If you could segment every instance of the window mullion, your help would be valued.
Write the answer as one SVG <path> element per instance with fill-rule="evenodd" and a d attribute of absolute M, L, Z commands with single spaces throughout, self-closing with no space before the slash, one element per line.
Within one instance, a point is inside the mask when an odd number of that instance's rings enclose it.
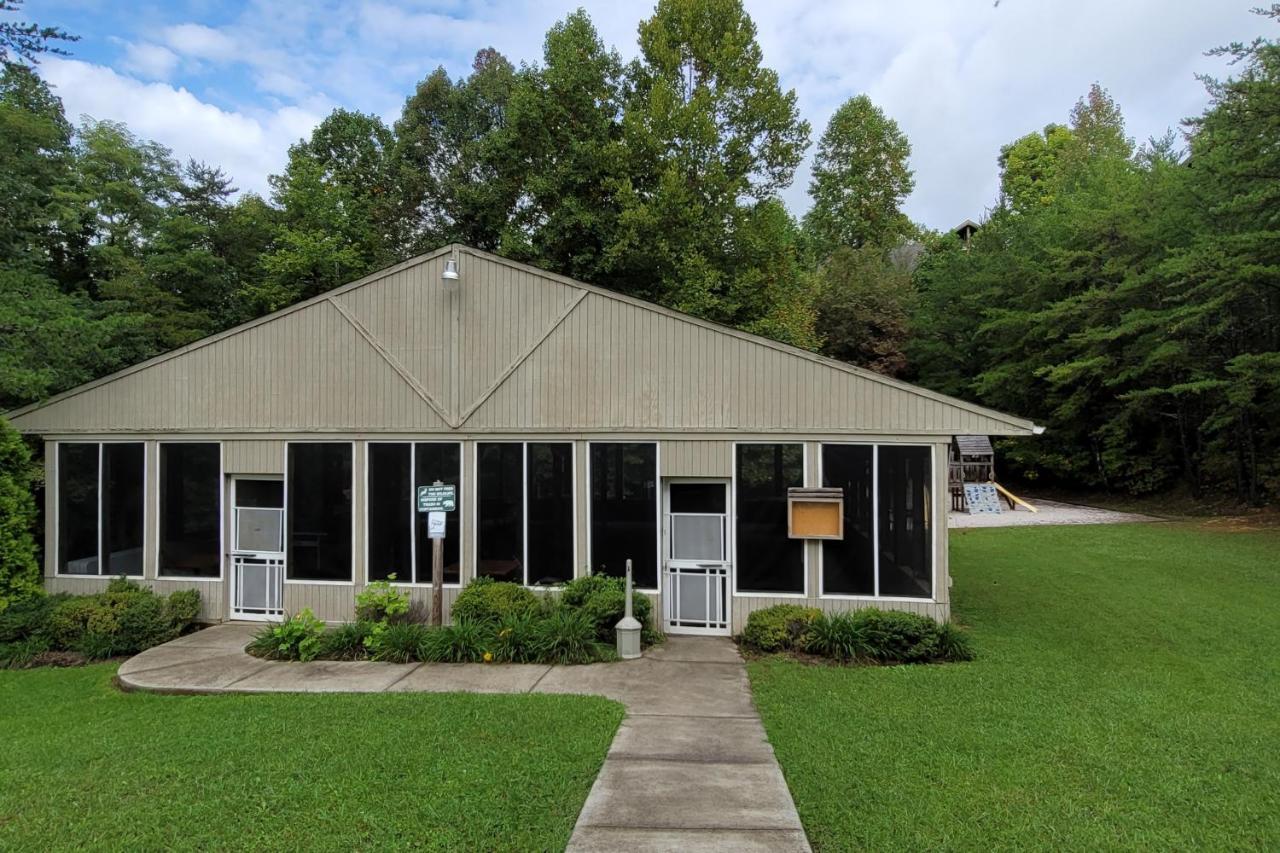
<path fill-rule="evenodd" d="M 522 442 L 522 449 L 522 565 L 523 585 L 529 586 L 528 557 L 528 454 L 529 442 Z"/>
<path fill-rule="evenodd" d="M 410 566 L 408 583 L 418 583 L 418 577 L 417 543 L 418 529 L 416 514 L 417 510 L 416 503 L 416 472 L 416 442 L 410 442 L 409 472 L 408 479 L 410 491 L 409 514 L 410 536 Z"/>
<path fill-rule="evenodd" d="M 105 486 L 105 461 L 104 444 L 100 442 L 98 446 L 97 530 L 98 554 L 97 575 L 102 576 L 106 567 L 105 560 L 105 543 L 103 508 L 103 494 Z"/>
<path fill-rule="evenodd" d="M 873 448 L 872 467 L 872 514 L 873 522 L 872 527 L 873 537 L 873 595 L 877 597 L 880 595 L 880 537 L 881 525 L 879 501 L 880 490 L 879 485 L 879 468 L 880 446 L 876 444 Z"/>

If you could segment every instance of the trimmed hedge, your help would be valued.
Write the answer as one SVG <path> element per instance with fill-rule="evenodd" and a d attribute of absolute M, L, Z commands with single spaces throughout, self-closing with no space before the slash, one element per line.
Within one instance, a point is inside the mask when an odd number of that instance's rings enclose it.
<path fill-rule="evenodd" d="M 195 590 L 182 590 L 165 597 L 126 579 L 113 579 L 103 593 L 84 596 L 57 595 L 32 598 L 11 604 L 0 616 L 0 666 L 13 667 L 40 664 L 43 653 L 72 652 L 91 660 L 136 653 L 171 640 L 188 630 L 199 616 L 201 594 Z M 66 662 L 75 655 L 62 655 L 58 662 Z"/>
<path fill-rule="evenodd" d="M 597 574 L 576 578 L 565 584 L 561 597 L 561 606 L 583 611 L 593 626 L 597 641 L 614 643 L 616 625 L 625 616 L 625 579 Z M 651 623 L 652 605 L 649 597 L 633 590 L 632 598 L 633 616 L 641 623 L 645 642 L 651 643 L 657 638 L 653 636 Z"/>
<path fill-rule="evenodd" d="M 488 577 L 481 577 L 473 580 L 460 592 L 451 609 L 452 621 L 471 621 L 495 624 L 512 615 L 537 612 L 542 606 L 535 593 L 519 584 L 508 582 L 500 582 Z"/>
<path fill-rule="evenodd" d="M 801 651 L 843 662 L 866 662 L 898 664 L 972 660 L 973 652 L 968 636 L 953 624 L 941 624 L 931 618 L 904 611 L 887 611 L 871 608 L 827 615 L 816 609 L 790 605 L 778 605 L 751 612 L 741 640 L 744 646 L 762 653 Z"/>

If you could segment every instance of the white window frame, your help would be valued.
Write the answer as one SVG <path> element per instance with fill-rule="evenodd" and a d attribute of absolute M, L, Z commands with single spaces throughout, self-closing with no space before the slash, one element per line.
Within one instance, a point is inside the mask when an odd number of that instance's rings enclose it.
<path fill-rule="evenodd" d="M 592 498 L 591 445 L 644 444 L 653 444 L 655 448 L 655 465 L 654 474 L 655 496 L 655 531 L 657 563 L 655 573 L 656 584 L 653 588 L 635 585 L 633 590 L 649 594 L 660 595 L 662 590 L 663 559 L 663 482 L 661 462 L 662 440 L 587 440 L 585 495 L 587 511 L 586 527 L 587 551 L 587 575 L 592 574 L 591 556 L 592 552 L 592 533 L 593 525 L 591 516 Z"/>
<path fill-rule="evenodd" d="M 54 499 L 53 503 L 54 531 L 52 550 L 54 561 L 54 576 L 60 578 L 91 579 L 110 579 L 121 577 L 119 573 L 104 574 L 102 570 L 105 564 L 102 520 L 103 496 L 104 446 L 110 444 L 141 444 L 143 448 L 143 560 L 140 574 L 123 575 L 130 579 L 146 580 L 146 532 L 148 528 L 148 509 L 146 497 L 147 485 L 149 481 L 150 465 L 147 440 L 139 438 L 104 440 L 60 440 L 54 443 L 53 487 Z M 96 445 L 98 452 L 97 491 L 97 512 L 98 572 L 93 575 L 61 572 L 61 531 L 60 458 L 62 445 Z"/>
<path fill-rule="evenodd" d="M 283 585 L 355 586 L 356 564 L 358 552 L 355 546 L 357 535 L 357 516 L 354 489 L 355 485 L 356 441 L 339 439 L 316 438 L 304 440 L 288 440 L 284 441 L 283 480 L 285 568 Z M 304 444 L 348 444 L 351 448 L 352 467 L 350 488 L 352 489 L 351 512 L 351 534 L 352 538 L 350 580 L 320 580 L 292 579 L 287 576 L 292 562 L 289 556 L 289 452 L 291 446 Z"/>
<path fill-rule="evenodd" d="M 365 442 L 364 491 L 365 543 L 363 583 L 367 585 L 376 581 L 370 577 L 370 561 L 369 511 L 371 496 L 369 488 L 370 464 L 370 450 L 373 445 L 389 445 L 408 444 L 410 448 L 409 465 L 409 480 L 412 485 L 416 474 L 416 444 L 456 445 L 458 449 L 458 489 L 464 502 L 467 498 L 464 458 L 464 442 L 458 440 L 436 439 L 379 439 Z M 410 494 L 410 545 L 411 577 L 416 575 L 417 570 L 418 526 L 416 492 Z M 465 525 L 459 521 L 459 581 L 454 583 L 443 583 L 443 589 L 459 589 L 464 585 L 462 559 L 467 542 Z M 420 582 L 396 580 L 390 582 L 393 587 L 416 588 L 430 588 L 434 585 L 430 581 Z M 461 501 L 453 512 L 461 513 Z"/>
<path fill-rule="evenodd" d="M 872 448 L 872 496 L 874 595 L 862 595 L 825 592 L 824 554 L 822 547 L 818 548 L 818 595 L 819 599 L 872 602 L 915 603 L 938 603 L 938 563 L 937 548 L 939 500 L 935 493 L 938 468 L 938 450 L 936 444 L 923 442 L 884 442 L 824 441 L 818 443 L 817 463 L 819 484 L 823 483 L 823 446 L 828 445 L 845 445 L 866 446 Z M 882 446 L 903 447 L 925 447 L 930 449 L 930 482 L 929 487 L 931 498 L 930 516 L 931 597 L 883 596 L 879 595 L 880 581 L 880 554 L 879 451 Z M 945 524 L 945 514 L 942 519 Z"/>
<path fill-rule="evenodd" d="M 165 439 L 156 442 L 156 466 L 157 476 L 154 507 L 155 530 L 154 553 L 155 579 L 167 581 L 198 582 L 222 582 L 226 576 L 227 551 L 225 535 L 226 499 L 225 443 L 220 440 L 207 440 Z M 215 577 L 205 577 L 161 574 L 160 545 L 163 535 L 162 522 L 161 485 L 163 478 L 162 446 L 167 444 L 217 444 L 219 449 L 218 482 L 219 574 Z"/>
<path fill-rule="evenodd" d="M 802 453 L 802 487 L 809 483 L 809 463 L 808 442 L 801 440 L 753 440 L 751 441 L 735 441 L 733 445 L 733 471 L 731 481 L 731 516 L 730 521 L 733 527 L 733 552 L 735 556 L 740 553 L 738 545 L 737 503 L 738 462 L 737 451 L 739 446 L 758 445 L 799 445 Z M 809 549 L 806 540 L 799 540 L 801 544 L 803 590 L 799 592 L 771 592 L 739 591 L 737 586 L 739 577 L 738 560 L 734 559 L 732 591 L 733 597 L 746 598 L 785 598 L 802 599 L 809 598 Z"/>
<path fill-rule="evenodd" d="M 568 581 L 547 585 L 532 585 L 528 583 L 528 444 L 567 444 L 571 449 L 571 513 L 573 529 L 571 534 L 573 550 L 570 581 L 577 577 L 578 551 L 577 486 L 577 443 L 571 439 L 548 438 L 530 439 L 507 439 L 495 438 L 473 440 L 473 468 L 477 482 L 472 501 L 475 536 L 472 544 L 473 578 L 479 578 L 479 542 L 480 538 L 479 499 L 479 444 L 517 444 L 521 446 L 521 488 L 522 548 L 521 552 L 522 570 L 521 586 L 536 591 L 553 590 Z"/>

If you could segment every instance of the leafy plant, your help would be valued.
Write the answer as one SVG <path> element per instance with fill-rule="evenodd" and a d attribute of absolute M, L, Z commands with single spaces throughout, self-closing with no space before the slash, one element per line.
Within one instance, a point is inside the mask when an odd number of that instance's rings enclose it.
<path fill-rule="evenodd" d="M 561 606 L 581 610 L 593 624 L 595 635 L 602 642 L 611 643 L 615 638 L 615 627 L 625 614 L 625 579 L 601 575 L 590 575 L 573 579 L 566 584 L 560 598 Z M 652 607 L 650 599 L 642 593 L 633 591 L 633 616 L 646 628 L 650 626 Z"/>
<path fill-rule="evenodd" d="M 823 613 L 809 623 L 804 639 L 804 649 L 808 652 L 844 662 L 870 657 L 872 653 L 872 649 L 867 639 L 867 632 L 864 624 L 848 612 L 829 615 Z"/>
<path fill-rule="evenodd" d="M 36 556 L 36 546 L 33 534 L 37 512 L 32 489 L 40 480 L 40 470 L 32 462 L 29 448 L 22 436 L 0 417 L 0 614 L 15 603 L 42 596 L 40 571 Z M 6 369 L 10 369 L 11 363 L 6 360 Z"/>
<path fill-rule="evenodd" d="M 392 622 L 409 613 L 410 607 L 410 597 L 407 591 L 397 589 L 391 585 L 390 581 L 377 581 L 367 584 L 361 592 L 356 595 L 356 621 L 381 622 Z M 390 578 L 395 579 L 394 573 Z"/>
<path fill-rule="evenodd" d="M 499 622 L 494 637 L 492 648 L 494 660 L 498 662 L 524 663 L 534 661 L 537 653 L 536 646 L 538 624 L 543 617 L 530 613 L 510 613 Z"/>
<path fill-rule="evenodd" d="M 91 630 L 82 635 L 78 640 L 75 650 L 81 653 L 87 660 L 104 660 L 128 651 L 122 644 L 118 636 L 110 633 Z"/>
<path fill-rule="evenodd" d="M 886 611 L 871 608 L 858 611 L 855 616 L 863 626 L 872 657 L 883 662 L 910 663 L 931 661 L 939 657 L 939 624 L 931 618 L 903 611 Z"/>
<path fill-rule="evenodd" d="M 540 603 L 535 593 L 516 583 L 495 581 L 491 578 L 481 577 L 473 580 L 460 592 L 452 607 L 451 614 L 454 621 L 486 622 L 495 625 L 509 615 L 517 613 L 535 613 L 540 609 Z"/>
<path fill-rule="evenodd" d="M 166 616 L 179 633 L 185 632 L 199 617 L 201 600 L 200 591 L 193 589 L 186 589 L 170 593 L 165 602 Z"/>
<path fill-rule="evenodd" d="M 374 627 L 368 622 L 353 622 L 342 624 L 325 632 L 321 638 L 320 647 L 317 653 L 317 659 L 338 660 L 358 660 L 367 657 L 366 639 Z"/>
<path fill-rule="evenodd" d="M 374 630 L 381 626 L 375 648 L 370 648 L 371 656 L 373 660 L 395 663 L 407 663 L 417 659 L 418 651 L 426 633 L 431 630 L 422 625 L 413 623 L 394 623 L 387 625 L 378 622 Z"/>
<path fill-rule="evenodd" d="M 975 652 L 969 635 L 953 623 L 948 622 L 940 625 L 937 643 L 939 659 L 950 661 L 969 661 L 974 659 Z"/>
<path fill-rule="evenodd" d="M 822 613 L 820 609 L 790 604 L 782 604 L 753 611 L 749 615 L 742 636 L 742 642 L 750 648 L 766 653 L 803 648 L 810 626 Z"/>
<path fill-rule="evenodd" d="M 578 664 L 592 662 L 596 657 L 596 627 L 584 610 L 566 607 L 561 608 L 538 621 L 534 633 L 533 646 L 538 662 L 562 664 Z"/>
<path fill-rule="evenodd" d="M 33 595 L 12 602 L 7 608 L 0 612 L 0 645 L 21 641 L 36 636 L 46 636 L 49 617 L 56 605 L 68 599 L 68 595 Z"/>
<path fill-rule="evenodd" d="M 491 626 L 484 622 L 462 619 L 451 625 L 427 630 L 422 636 L 418 648 L 418 659 L 427 662 L 481 662 L 492 641 Z"/>
<path fill-rule="evenodd" d="M 0 669 L 17 669 L 29 666 L 34 662 L 39 655 L 49 650 L 49 643 L 44 637 L 33 636 L 21 640 L 0 644 Z"/>
<path fill-rule="evenodd" d="M 324 634 L 324 625 L 308 607 L 299 613 L 291 616 L 282 622 L 266 626 L 256 635 L 247 648 L 251 654 L 272 659 L 307 661 L 315 659 L 321 648 L 321 640 Z"/>

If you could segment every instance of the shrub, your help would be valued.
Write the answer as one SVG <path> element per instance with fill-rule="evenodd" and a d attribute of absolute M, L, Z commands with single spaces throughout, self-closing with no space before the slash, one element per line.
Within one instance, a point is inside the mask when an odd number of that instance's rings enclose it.
<path fill-rule="evenodd" d="M 494 660 L 498 662 L 523 663 L 535 661 L 537 653 L 536 641 L 538 634 L 538 625 L 542 618 L 529 612 L 509 614 L 498 623 L 492 645 Z"/>
<path fill-rule="evenodd" d="M 105 593 L 109 594 L 118 593 L 129 593 L 142 591 L 142 587 L 126 576 L 122 575 L 113 578 L 109 581 Z"/>
<path fill-rule="evenodd" d="M 805 651 L 844 662 L 863 659 L 871 656 L 872 650 L 867 640 L 865 625 L 851 614 L 845 613 L 831 614 L 822 614 L 809 623 L 803 646 Z"/>
<path fill-rule="evenodd" d="M 0 612 L 0 644 L 8 644 L 23 641 L 29 638 L 46 636 L 48 619 L 54 608 L 69 597 L 65 595 L 51 596 L 41 595 L 27 597 L 11 603 L 8 608 Z"/>
<path fill-rule="evenodd" d="M 358 660 L 367 657 L 365 642 L 372 630 L 372 624 L 365 622 L 353 622 L 340 625 L 326 632 L 321 638 L 317 658 L 331 660 Z"/>
<path fill-rule="evenodd" d="M 592 624 L 595 637 L 601 642 L 614 642 L 616 625 L 625 615 L 625 580 L 603 575 L 591 575 L 573 579 L 566 584 L 560 598 L 560 606 L 583 611 Z M 649 598 L 641 593 L 633 591 L 633 615 L 645 629 L 649 629 L 652 607 Z"/>
<path fill-rule="evenodd" d="M 588 663 L 597 658 L 596 627 L 584 609 L 563 607 L 538 621 L 535 628 L 532 647 L 538 661 L 545 663 L 567 664 Z"/>
<path fill-rule="evenodd" d="M 753 611 L 749 614 L 741 641 L 750 648 L 766 653 L 803 648 L 811 625 L 823 614 L 819 609 L 790 604 L 782 604 Z"/>
<path fill-rule="evenodd" d="M 103 619 L 100 624 L 91 617 L 86 633 L 100 633 L 110 638 L 114 654 L 131 654 L 163 643 L 178 636 L 179 630 L 170 617 L 165 599 L 148 590 L 136 589 L 128 592 L 108 592 L 102 596 L 102 603 L 110 612 L 110 620 Z M 107 627 L 112 623 L 116 626 L 114 632 Z"/>
<path fill-rule="evenodd" d="M 321 647 L 321 639 L 324 633 L 324 625 L 308 607 L 299 613 L 289 617 L 283 622 L 266 626 L 256 635 L 247 648 L 251 654 L 271 659 L 309 661 L 317 656 Z"/>
<path fill-rule="evenodd" d="M 407 615 L 410 609 L 410 597 L 407 591 L 394 588 L 389 581 L 376 581 L 367 584 L 361 592 L 356 595 L 356 604 L 355 613 L 357 621 L 380 622 L 400 621 L 400 617 Z"/>
<path fill-rule="evenodd" d="M 454 603 L 451 611 L 452 621 L 485 622 L 495 626 L 508 616 L 517 613 L 536 613 L 541 605 L 535 593 L 516 583 L 495 581 L 491 578 L 481 577 L 474 580 L 461 591 Z"/>
<path fill-rule="evenodd" d="M 911 663 L 931 661 L 938 657 L 939 624 L 931 618 L 903 611 L 883 611 L 873 608 L 857 611 L 856 616 L 864 627 L 872 657 L 882 662 Z"/>
<path fill-rule="evenodd" d="M 103 660 L 128 652 L 123 646 L 118 635 L 91 630 L 85 633 L 80 637 L 74 650 L 79 652 L 88 660 Z"/>
<path fill-rule="evenodd" d="M 166 615 L 178 633 L 183 633 L 199 618 L 201 598 L 198 590 L 188 589 L 175 591 L 168 596 L 165 603 Z"/>
<path fill-rule="evenodd" d="M 395 663 L 407 663 L 416 660 L 419 647 L 429 629 L 422 625 L 413 623 L 375 623 L 374 630 L 377 640 L 373 647 L 365 640 L 373 660 Z"/>
<path fill-rule="evenodd" d="M 37 657 L 49 650 L 49 642 L 42 636 L 31 636 L 17 641 L 0 644 L 0 669 L 16 669 L 28 667 L 35 661 Z"/>
<path fill-rule="evenodd" d="M 485 622 L 462 619 L 451 625 L 427 630 L 422 637 L 418 650 L 419 659 L 426 662 L 478 662 L 483 661 L 492 639 L 491 626 Z"/>
<path fill-rule="evenodd" d="M 24 439 L 4 419 L 0 417 L 0 613 L 16 602 L 42 595 L 40 571 L 36 556 L 34 530 L 37 510 L 33 496 L 33 488 L 40 480 L 40 470 L 32 462 L 29 448 Z"/>
<path fill-rule="evenodd" d="M 938 654 L 940 659 L 950 661 L 969 661 L 974 659 L 975 653 L 969 635 L 952 623 L 948 622 L 941 625 L 939 629 L 938 642 Z"/>
<path fill-rule="evenodd" d="M 64 599 L 56 604 L 48 615 L 46 630 L 48 636 L 54 647 L 62 649 L 71 649 L 76 647 L 86 631 L 91 617 L 98 628 L 103 625 L 105 609 L 96 596 L 78 596 Z"/>

